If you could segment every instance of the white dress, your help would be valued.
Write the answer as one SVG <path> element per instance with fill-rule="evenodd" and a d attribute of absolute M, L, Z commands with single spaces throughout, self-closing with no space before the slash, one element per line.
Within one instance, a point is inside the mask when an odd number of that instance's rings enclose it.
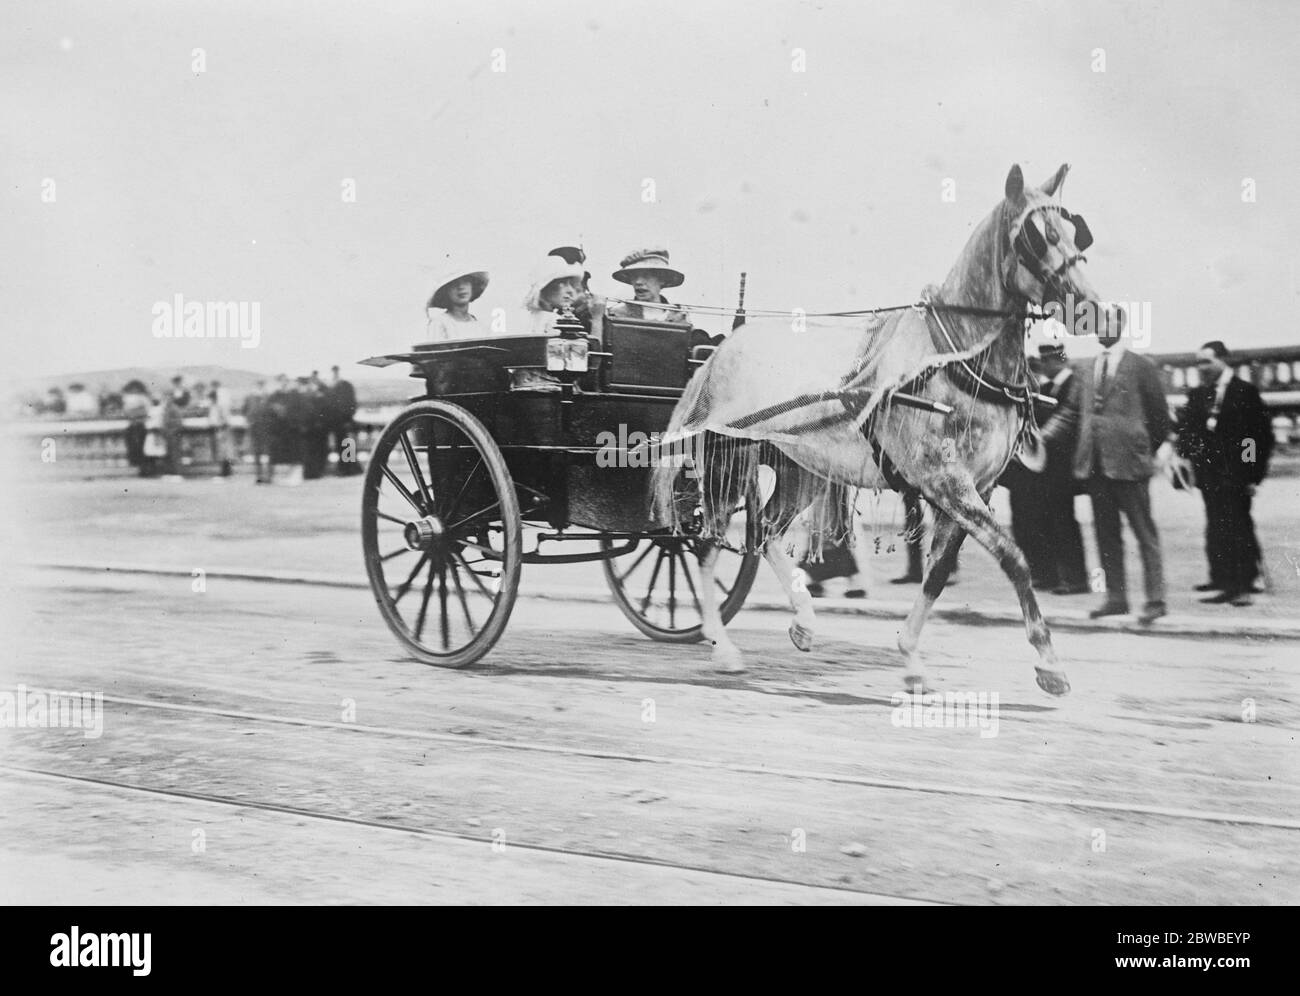
<path fill-rule="evenodd" d="M 489 334 L 488 329 L 471 314 L 469 321 L 461 321 L 451 317 L 450 313 L 441 309 L 430 309 L 429 313 L 427 333 L 422 344 L 447 341 L 452 339 L 484 337 Z"/>

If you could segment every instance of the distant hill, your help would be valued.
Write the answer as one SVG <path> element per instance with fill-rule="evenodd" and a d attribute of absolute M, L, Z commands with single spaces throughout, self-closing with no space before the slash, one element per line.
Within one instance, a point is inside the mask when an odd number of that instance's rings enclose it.
<path fill-rule="evenodd" d="M 11 401 L 17 402 L 44 397 L 52 387 L 58 387 L 66 393 L 70 384 L 80 383 L 92 394 L 119 392 L 130 380 L 141 380 L 153 394 L 170 389 L 171 378 L 180 373 L 187 387 L 199 381 L 209 385 L 216 380 L 230 390 L 236 406 L 247 393 L 255 392 L 260 381 L 272 386 L 275 378 L 261 373 L 215 365 L 198 365 L 173 368 L 130 367 L 52 375 L 18 381 L 7 386 Z M 386 377 L 348 378 L 357 392 L 358 404 L 364 408 L 400 404 L 420 392 L 420 382 L 394 375 Z M 330 372 L 322 371 L 323 378 L 328 382 Z"/>

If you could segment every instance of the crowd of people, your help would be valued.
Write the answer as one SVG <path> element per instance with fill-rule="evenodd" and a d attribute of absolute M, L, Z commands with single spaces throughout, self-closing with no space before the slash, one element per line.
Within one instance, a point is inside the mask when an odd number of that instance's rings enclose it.
<path fill-rule="evenodd" d="M 331 383 L 323 383 L 318 371 L 291 381 L 287 375 L 279 375 L 272 390 L 265 381 L 244 397 L 239 412 L 246 420 L 245 448 L 254 461 L 257 483 L 273 483 L 279 473 L 279 482 L 294 484 L 323 477 L 328 470 L 330 452 L 337 452 L 337 473 L 343 477 L 363 472 L 356 451 L 353 421 L 357 407 L 354 387 L 333 368 Z M 234 441 L 231 421 L 235 411 L 230 391 L 217 381 L 186 386 L 178 374 L 167 391 L 151 394 L 143 383 L 134 379 L 122 389 L 122 412 L 129 420 L 126 435 L 127 459 L 143 476 L 178 481 L 183 460 L 185 419 L 204 419 L 212 459 L 222 477 L 230 477 L 241 455 Z"/>
<path fill-rule="evenodd" d="M 1261 553 L 1251 513 L 1253 495 L 1267 474 L 1274 441 L 1269 413 L 1256 387 L 1236 375 L 1227 346 L 1220 340 L 1207 341 L 1198 352 L 1199 385 L 1189 391 L 1187 402 L 1172 419 L 1156 365 L 1115 336 L 1101 339 L 1104 348 L 1093 361 L 1071 366 L 1060 344 L 1040 346 L 1043 380 L 1040 390 L 1058 400 L 1051 412 L 1038 412 L 1046 464 L 1036 472 L 1021 465 L 1006 482 L 1012 493 L 1013 532 L 1029 563 L 1034 585 L 1063 595 L 1100 591 L 1103 602 L 1089 613 L 1094 618 L 1130 613 L 1122 519 L 1136 539 L 1143 567 L 1144 601 L 1138 619 L 1149 624 L 1168 613 L 1160 534 L 1151 512 L 1150 479 L 1165 470 L 1175 487 L 1200 489 L 1206 512 L 1205 547 L 1208 577 L 1196 587 L 1206 603 L 1245 607 L 1260 590 Z M 1075 494 L 1089 496 L 1103 584 L 1089 584 L 1080 531 L 1074 512 Z"/>
<path fill-rule="evenodd" d="M 317 371 L 293 380 L 283 374 L 277 376 L 274 390 L 269 390 L 265 381 L 259 382 L 258 390 L 245 397 L 242 412 L 247 422 L 249 447 L 255 463 L 257 483 L 273 484 L 279 467 L 283 483 L 295 484 L 324 477 L 329 468 L 330 452 L 337 454 L 336 473 L 342 477 L 363 473 L 356 447 L 353 422 L 357 407 L 355 390 L 334 366 L 330 384 L 323 383 Z"/>
<path fill-rule="evenodd" d="M 205 417 L 210 427 L 214 457 L 219 464 L 221 476 L 231 476 L 234 456 L 230 433 L 231 393 L 216 379 L 209 384 L 198 380 L 187 388 L 181 375 L 175 375 L 167 391 L 153 393 L 139 380 L 131 380 L 122 389 L 121 415 L 129 419 L 125 437 L 128 462 L 139 470 L 141 476 L 179 480 L 182 460 L 182 437 L 185 417 Z"/>

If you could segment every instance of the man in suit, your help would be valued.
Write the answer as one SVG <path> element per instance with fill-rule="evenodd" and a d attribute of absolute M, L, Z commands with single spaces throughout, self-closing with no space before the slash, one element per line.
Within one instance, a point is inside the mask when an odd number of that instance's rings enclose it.
<path fill-rule="evenodd" d="M 1055 557 L 1049 543 L 1049 517 L 1047 477 L 1023 462 L 1018 452 L 997 482 L 1009 491 L 1012 536 L 1030 566 L 1032 588 L 1043 590 L 1054 590 L 1061 584 Z M 1030 376 L 1036 391 L 1043 392 L 1040 363 L 1030 359 Z M 1036 402 L 1034 414 L 1037 426 L 1045 425 L 1051 410 L 1046 404 Z"/>
<path fill-rule="evenodd" d="M 1047 447 L 1047 458 L 1044 472 L 1047 539 L 1046 547 L 1054 561 L 1056 585 L 1051 592 L 1060 595 L 1084 594 L 1089 591 L 1081 532 L 1074 510 L 1077 487 L 1073 472 L 1079 413 L 1079 378 L 1068 362 L 1064 344 L 1050 343 L 1038 346 L 1044 380 L 1039 392 L 1056 399 L 1057 405 L 1044 421 L 1044 429 L 1056 418 L 1071 422 Z"/>
<path fill-rule="evenodd" d="M 1122 311 L 1102 321 L 1103 330 L 1097 334 L 1103 348 L 1091 367 L 1080 368 L 1079 410 L 1073 418 L 1066 413 L 1047 427 L 1044 437 L 1049 446 L 1064 438 L 1077 426 L 1078 434 L 1074 452 L 1073 477 L 1086 482 L 1093 506 L 1096 536 L 1108 593 L 1103 605 L 1089 613 L 1092 618 L 1129 613 L 1121 520 L 1122 512 L 1138 542 L 1143 563 L 1146 601 L 1138 620 L 1146 625 L 1167 614 L 1159 536 L 1151 514 L 1149 482 L 1157 463 L 1169 461 L 1173 446 L 1166 441 L 1172 424 L 1158 370 L 1150 360 L 1129 350 L 1122 338 L 1123 326 Z"/>
<path fill-rule="evenodd" d="M 333 438 L 338 459 L 337 472 L 341 477 L 364 473 L 355 454 L 355 440 L 352 436 L 354 419 L 357 408 L 356 393 L 352 384 L 341 377 L 339 366 L 333 366 L 331 370 L 333 382 L 327 389 L 327 407 L 330 417 L 329 431 Z M 351 438 L 352 446 L 347 444 Z"/>
<path fill-rule="evenodd" d="M 1250 383 L 1235 376 L 1223 341 L 1209 341 L 1198 352 L 1197 364 L 1201 383 L 1189 391 L 1188 402 L 1179 419 L 1179 451 L 1191 461 L 1206 509 L 1206 549 L 1211 581 L 1196 590 L 1220 592 L 1201 600 L 1210 604 L 1251 605 L 1250 593 L 1257 577 L 1260 552 L 1251 513 L 1252 498 L 1266 474 L 1273 443 L 1269 416 L 1258 390 Z"/>

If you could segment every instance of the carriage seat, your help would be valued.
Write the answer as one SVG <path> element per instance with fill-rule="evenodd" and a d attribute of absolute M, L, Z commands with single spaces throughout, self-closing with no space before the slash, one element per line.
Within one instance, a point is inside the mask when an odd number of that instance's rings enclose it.
<path fill-rule="evenodd" d="M 676 395 L 683 390 L 693 368 L 689 362 L 694 331 L 689 325 L 623 318 L 607 318 L 604 333 L 604 348 L 609 353 L 607 385 L 610 390 L 634 393 Z"/>

